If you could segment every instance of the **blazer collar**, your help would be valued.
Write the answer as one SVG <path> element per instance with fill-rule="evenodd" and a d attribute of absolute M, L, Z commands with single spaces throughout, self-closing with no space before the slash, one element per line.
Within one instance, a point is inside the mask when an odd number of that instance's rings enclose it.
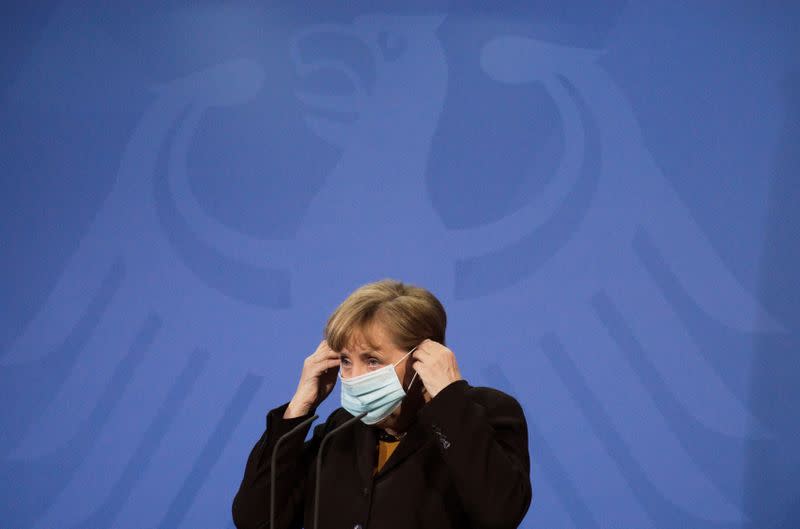
<path fill-rule="evenodd" d="M 354 428 L 354 441 L 359 472 L 365 483 L 372 481 L 374 469 L 377 463 L 378 428 L 359 421 Z M 405 436 L 400 440 L 399 444 L 381 469 L 375 476 L 377 478 L 389 472 L 403 461 L 416 452 L 431 439 L 422 423 L 418 419 L 409 428 Z"/>

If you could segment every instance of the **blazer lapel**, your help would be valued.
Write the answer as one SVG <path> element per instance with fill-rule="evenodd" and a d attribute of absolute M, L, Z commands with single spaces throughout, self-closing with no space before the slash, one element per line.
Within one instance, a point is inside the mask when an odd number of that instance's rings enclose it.
<path fill-rule="evenodd" d="M 416 421 L 409 429 L 406 435 L 402 438 L 394 451 L 378 473 L 376 474 L 376 478 L 381 476 L 389 472 L 407 458 L 424 446 L 427 442 L 431 440 L 430 436 L 426 434 L 426 430 L 419 421 Z M 375 441 L 377 444 L 377 436 Z"/>
<path fill-rule="evenodd" d="M 377 429 L 367 425 L 360 421 L 353 428 L 353 445 L 355 449 L 356 464 L 364 484 L 371 483 L 373 476 L 373 471 L 377 463 Z"/>

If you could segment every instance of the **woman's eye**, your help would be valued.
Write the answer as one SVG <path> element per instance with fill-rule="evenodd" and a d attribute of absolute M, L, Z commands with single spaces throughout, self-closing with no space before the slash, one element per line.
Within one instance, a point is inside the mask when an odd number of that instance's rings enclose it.
<path fill-rule="evenodd" d="M 380 365 L 380 363 L 377 359 L 373 358 L 370 358 L 368 361 L 368 366 L 371 367 L 376 367 Z"/>
<path fill-rule="evenodd" d="M 340 365 L 343 367 L 349 367 L 350 362 L 349 359 L 345 358 L 341 357 L 343 358 L 340 358 Z"/>

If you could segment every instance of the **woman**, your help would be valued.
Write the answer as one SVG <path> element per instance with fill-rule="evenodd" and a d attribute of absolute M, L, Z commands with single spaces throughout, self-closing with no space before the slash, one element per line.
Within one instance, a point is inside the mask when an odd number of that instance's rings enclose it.
<path fill-rule="evenodd" d="M 305 359 L 297 390 L 290 401 L 268 412 L 266 430 L 249 454 L 241 484 L 233 503 L 233 520 L 239 529 L 269 527 L 270 465 L 275 440 L 311 416 L 341 378 L 341 406 L 322 424 L 315 427 L 311 440 L 303 442 L 310 425 L 284 440 L 279 449 L 276 472 L 276 528 L 313 527 L 316 457 L 322 438 L 333 429 L 363 412 L 362 419 L 329 437 L 322 455 L 319 509 L 319 528 L 436 528 L 511 528 L 519 526 L 531 502 L 527 429 L 524 413 L 515 398 L 495 389 L 472 386 L 462 378 L 453 352 L 445 346 L 446 313 L 440 302 L 427 290 L 389 279 L 362 286 L 354 292 L 331 314 L 324 331 L 324 339 L 313 354 Z"/>

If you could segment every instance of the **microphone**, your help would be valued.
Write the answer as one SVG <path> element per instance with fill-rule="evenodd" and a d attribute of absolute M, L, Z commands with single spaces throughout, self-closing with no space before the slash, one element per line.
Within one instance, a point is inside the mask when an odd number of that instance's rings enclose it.
<path fill-rule="evenodd" d="M 319 503 L 321 475 L 321 465 L 324 446 L 329 438 L 333 435 L 356 422 L 365 416 L 368 412 L 363 412 L 360 414 L 353 417 L 331 431 L 323 437 L 318 451 L 316 465 L 316 477 L 314 503 L 313 529 L 318 529 Z"/>
<path fill-rule="evenodd" d="M 274 529 L 275 525 L 275 501 L 276 479 L 276 465 L 278 449 L 281 443 L 287 438 L 318 418 L 318 414 L 314 414 L 313 416 L 306 419 L 281 436 L 276 442 L 271 455 L 271 473 L 270 496 L 270 516 L 269 521 L 270 525 L 270 529 Z M 261 524 L 260 529 L 264 527 L 266 524 Z"/>

